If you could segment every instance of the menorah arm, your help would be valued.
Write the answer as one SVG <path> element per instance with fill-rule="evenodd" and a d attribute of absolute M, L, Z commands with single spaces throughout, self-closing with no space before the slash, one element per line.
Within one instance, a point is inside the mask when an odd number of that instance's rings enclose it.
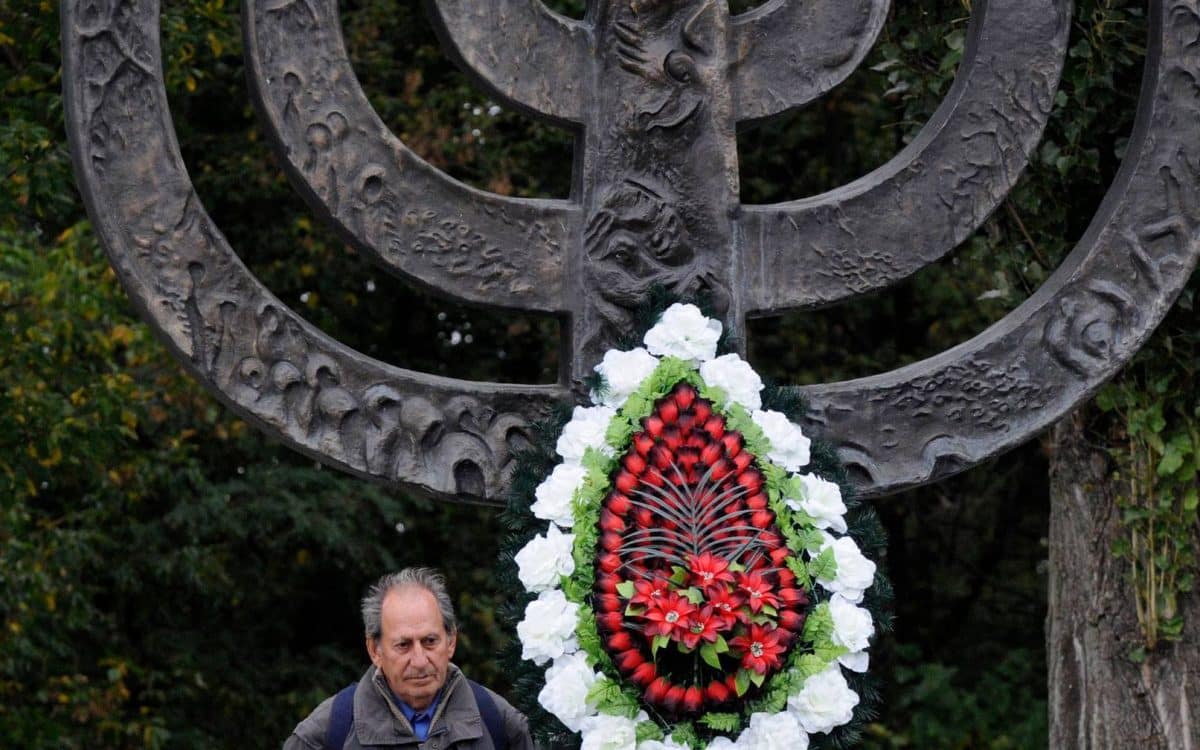
<path fill-rule="evenodd" d="M 878 495 L 929 482 L 955 473 L 1021 443 L 1067 414 L 1130 360 L 1168 311 L 1200 259 L 1200 44 L 1200 4 L 1195 0 L 1172 1 L 1169 22 L 1161 1 L 1151 3 L 1150 38 L 1137 120 L 1121 168 L 1087 231 L 1062 265 L 1028 300 L 980 335 L 930 359 L 891 372 L 847 382 L 800 388 L 813 407 L 814 427 L 834 442 L 863 494 Z"/>
<path fill-rule="evenodd" d="M 730 58 L 733 62 L 733 90 L 735 117 L 739 122 L 763 119 L 809 102 L 833 88 L 857 68 L 874 43 L 888 14 L 890 0 L 772 0 L 749 12 L 735 17 L 733 21 Z"/>
<path fill-rule="evenodd" d="M 457 299 L 502 307 L 553 312 L 565 310 L 563 295 L 564 255 L 581 211 L 568 201 L 515 199 L 478 190 L 457 182 L 423 160 L 391 132 L 368 101 L 354 73 L 342 38 L 335 0 L 247 0 L 243 12 L 246 56 L 254 98 L 266 130 L 292 182 L 311 207 L 365 255 L 390 272 Z"/>
<path fill-rule="evenodd" d="M 529 113 L 563 123 L 580 123 L 583 119 L 586 87 L 591 84 L 592 54 L 589 27 L 585 24 L 552 12 L 539 0 L 426 0 L 429 15 L 448 55 L 467 73 L 498 98 Z"/>
<path fill-rule="evenodd" d="M 818 307 L 890 286 L 943 256 L 972 234 L 1007 196 L 1035 150 L 1053 106 L 1070 32 L 1070 0 L 975 0 L 965 51 L 952 88 L 936 112 L 908 146 L 883 166 L 853 182 L 828 193 L 782 204 L 743 206 L 739 242 L 750 292 L 746 308 L 756 310 Z"/>
<path fill-rule="evenodd" d="M 157 2 L 122 0 L 103 7 L 85 0 L 66 0 L 61 4 L 66 118 L 77 180 L 95 229 L 132 301 L 177 358 L 238 414 L 295 449 L 352 473 L 397 484 L 425 495 L 483 502 L 500 502 L 514 450 L 526 445 L 528 423 L 545 417 L 566 391 L 556 386 L 518 386 L 460 381 L 398 368 L 364 356 L 340 344 L 303 320 L 262 286 L 244 266 L 205 211 L 185 169 L 170 120 L 162 75 Z"/>

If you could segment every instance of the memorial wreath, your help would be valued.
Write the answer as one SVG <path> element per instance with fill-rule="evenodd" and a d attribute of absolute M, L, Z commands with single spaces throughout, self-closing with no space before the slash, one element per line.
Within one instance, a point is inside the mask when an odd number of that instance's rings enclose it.
<path fill-rule="evenodd" d="M 737 353 L 717 355 L 723 327 L 691 304 L 667 307 L 635 349 L 608 351 L 598 366 L 589 406 L 578 406 L 554 438 L 554 467 L 530 492 L 520 481 L 510 511 L 524 505 L 526 526 L 548 521 L 513 554 L 520 584 L 529 598 L 517 627 L 522 658 L 536 666 L 537 702 L 569 731 L 581 733 L 584 750 L 617 750 L 806 748 L 810 739 L 863 719 L 868 709 L 846 678 L 865 674 L 877 617 L 865 603 L 878 603 L 876 565 L 864 555 L 847 520 L 848 510 L 840 484 L 816 470 L 811 439 L 783 412 L 764 407 L 762 379 Z M 878 523 L 867 510 L 862 517 L 879 547 Z M 826 474 L 840 475 L 831 451 L 824 452 Z"/>

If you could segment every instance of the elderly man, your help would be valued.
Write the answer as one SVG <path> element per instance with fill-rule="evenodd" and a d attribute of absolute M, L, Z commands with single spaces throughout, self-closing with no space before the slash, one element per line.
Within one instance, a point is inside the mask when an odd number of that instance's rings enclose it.
<path fill-rule="evenodd" d="M 283 750 L 354 750 L 378 747 L 409 747 L 424 750 L 534 750 L 525 717 L 497 694 L 468 680 L 451 661 L 456 646 L 457 626 L 453 607 L 441 575 L 427 568 L 408 568 L 381 578 L 361 601 L 367 649 L 373 664 L 358 682 L 323 702 L 294 729 Z"/>

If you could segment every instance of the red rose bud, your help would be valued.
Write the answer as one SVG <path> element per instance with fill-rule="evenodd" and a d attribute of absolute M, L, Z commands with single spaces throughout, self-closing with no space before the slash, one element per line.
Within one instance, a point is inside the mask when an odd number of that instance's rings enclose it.
<path fill-rule="evenodd" d="M 619 516 L 625 516 L 629 511 L 632 506 L 631 500 L 626 495 L 612 491 L 608 497 L 607 502 L 607 508 L 613 513 Z"/>
<path fill-rule="evenodd" d="M 666 481 L 661 471 L 655 467 L 651 467 L 642 477 L 642 481 L 645 483 L 654 487 L 662 487 L 666 482 Z"/>
<path fill-rule="evenodd" d="M 645 459 L 636 453 L 628 453 L 623 460 L 623 464 L 626 470 L 635 475 L 640 475 L 647 469 L 647 463 Z"/>
<path fill-rule="evenodd" d="M 686 434 L 693 428 L 695 420 L 690 412 L 681 412 L 677 423 L 682 431 Z"/>
<path fill-rule="evenodd" d="M 765 493 L 759 492 L 745 499 L 747 507 L 753 510 L 762 510 L 767 508 L 768 502 L 768 498 Z"/>
<path fill-rule="evenodd" d="M 620 533 L 624 531 L 626 527 L 625 522 L 619 516 L 607 509 L 602 509 L 600 517 L 600 526 L 603 531 L 609 532 Z"/>
<path fill-rule="evenodd" d="M 642 424 L 646 432 L 652 437 L 657 438 L 662 434 L 664 426 L 662 419 L 657 416 L 652 414 L 642 420 Z"/>
<path fill-rule="evenodd" d="M 693 448 L 680 448 L 677 457 L 677 463 L 686 471 L 684 472 L 693 470 L 700 457 L 698 452 Z"/>
<path fill-rule="evenodd" d="M 617 654 L 615 658 L 615 662 L 618 668 L 622 673 L 627 674 L 631 673 L 640 666 L 647 662 L 639 651 L 635 649 L 630 649 Z"/>
<path fill-rule="evenodd" d="M 620 471 L 615 480 L 614 484 L 617 490 L 626 495 L 630 494 L 636 489 L 638 482 L 638 478 L 627 471 Z"/>
<path fill-rule="evenodd" d="M 749 468 L 753 462 L 753 455 L 747 452 L 741 452 L 736 455 L 731 457 L 738 472 L 742 472 Z"/>
<path fill-rule="evenodd" d="M 757 539 L 758 543 L 772 550 L 781 546 L 783 542 L 781 537 L 774 532 L 768 530 L 758 535 Z"/>
<path fill-rule="evenodd" d="M 787 609 L 779 610 L 778 617 L 779 626 L 792 632 L 802 632 L 806 617 L 803 613 Z"/>
<path fill-rule="evenodd" d="M 709 466 L 714 465 L 722 456 L 722 446 L 718 443 L 710 443 L 701 449 L 700 456 L 700 460 Z"/>
<path fill-rule="evenodd" d="M 676 425 L 667 426 L 663 431 L 662 438 L 667 447 L 673 452 L 679 449 L 683 442 L 683 437 L 682 433 Z"/>
<path fill-rule="evenodd" d="M 703 707 L 704 695 L 698 686 L 689 686 L 684 692 L 683 701 L 683 708 L 686 713 L 698 713 Z"/>
<path fill-rule="evenodd" d="M 614 573 L 621 567 L 621 559 L 617 554 L 610 552 L 602 554 L 598 557 L 598 563 L 600 570 L 606 573 Z"/>
<path fill-rule="evenodd" d="M 661 705 L 672 686 L 665 677 L 658 677 L 649 684 L 644 693 L 645 700 L 652 705 Z"/>
<path fill-rule="evenodd" d="M 736 456 L 741 452 L 744 442 L 742 435 L 735 431 L 724 434 L 720 439 L 721 443 L 730 457 Z"/>
<path fill-rule="evenodd" d="M 613 634 L 607 639 L 606 644 L 610 651 L 617 652 L 622 652 L 632 649 L 634 646 L 632 638 L 628 631 L 622 630 Z"/>
<path fill-rule="evenodd" d="M 724 681 L 725 686 L 731 693 L 736 694 L 736 675 L 732 673 L 727 675 Z"/>
<path fill-rule="evenodd" d="M 658 403 L 656 411 L 666 425 L 671 425 L 677 423 L 680 413 L 680 407 L 671 399 L 667 399 Z"/>
<path fill-rule="evenodd" d="M 597 621 L 599 626 L 608 632 L 613 633 L 621 632 L 624 627 L 624 616 L 622 612 L 601 612 L 597 617 Z"/>
<path fill-rule="evenodd" d="M 782 546 L 772 549 L 769 554 L 773 564 L 776 566 L 783 566 L 788 558 L 791 554 L 790 550 Z"/>
<path fill-rule="evenodd" d="M 758 529 L 765 529 L 771 524 L 774 518 L 772 512 L 763 510 L 753 512 L 751 519 L 751 524 Z"/>
<path fill-rule="evenodd" d="M 654 438 L 645 432 L 638 432 L 633 439 L 633 445 L 638 454 L 642 456 L 646 456 L 654 444 Z"/>
<path fill-rule="evenodd" d="M 619 613 L 624 611 L 624 606 L 619 595 L 615 594 L 598 594 L 594 596 L 597 609 L 603 612 L 617 612 Z"/>
<path fill-rule="evenodd" d="M 633 516 L 637 524 L 641 528 L 650 528 L 655 525 L 653 514 L 648 508 L 639 508 L 634 511 Z"/>
<path fill-rule="evenodd" d="M 616 552 L 622 545 L 622 538 L 620 534 L 609 532 L 602 534 L 600 542 L 603 549 L 608 552 Z"/>
<path fill-rule="evenodd" d="M 722 459 L 712 466 L 712 479 L 718 481 L 729 475 L 733 472 L 735 467 L 731 461 L 727 459 Z"/>
<path fill-rule="evenodd" d="M 695 400 L 697 395 L 696 391 L 690 385 L 684 384 L 680 384 L 674 389 L 673 396 L 674 400 L 682 410 L 690 407 Z"/>
<path fill-rule="evenodd" d="M 650 452 L 648 457 L 651 463 L 659 470 L 666 470 L 671 466 L 672 460 L 672 454 L 670 449 L 663 443 L 658 443 Z"/>
<path fill-rule="evenodd" d="M 692 411 L 695 423 L 703 426 L 712 415 L 712 407 L 710 402 L 699 398 L 694 404 Z"/>
<path fill-rule="evenodd" d="M 756 492 L 761 488 L 763 480 L 762 474 L 756 470 L 752 469 L 747 469 L 738 474 L 737 479 L 738 484 L 750 492 Z"/>
<path fill-rule="evenodd" d="M 796 588 L 789 587 L 778 590 L 778 596 L 785 606 L 794 607 L 802 606 L 808 603 L 808 598 L 802 590 Z"/>
<path fill-rule="evenodd" d="M 644 688 L 650 685 L 657 677 L 656 669 L 653 663 L 649 662 L 645 662 L 635 668 L 629 678 L 636 686 Z"/>
<path fill-rule="evenodd" d="M 621 580 L 617 576 L 610 574 L 601 574 L 596 577 L 594 588 L 596 592 L 613 594 L 617 592 L 617 586 Z"/>
<path fill-rule="evenodd" d="M 793 586 L 796 579 L 795 575 L 788 567 L 781 567 L 777 574 L 778 576 L 778 584 L 783 587 Z"/>
<path fill-rule="evenodd" d="M 730 690 L 720 681 L 713 680 L 705 689 L 705 697 L 709 706 L 714 707 L 724 704 L 729 699 L 732 694 Z"/>
<path fill-rule="evenodd" d="M 704 422 L 703 429 L 715 440 L 719 440 L 725 436 L 725 426 L 724 419 L 717 415 L 713 415 Z"/>
<path fill-rule="evenodd" d="M 686 691 L 684 687 L 680 685 L 672 685 L 662 701 L 662 706 L 672 713 L 677 712 L 683 703 Z"/>

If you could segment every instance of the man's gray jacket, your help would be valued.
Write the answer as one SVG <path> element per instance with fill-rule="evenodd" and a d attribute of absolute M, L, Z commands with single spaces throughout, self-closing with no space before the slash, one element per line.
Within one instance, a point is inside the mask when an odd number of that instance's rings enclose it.
<path fill-rule="evenodd" d="M 465 677 L 456 666 L 450 665 L 441 698 L 424 742 L 417 739 L 410 724 L 392 700 L 384 677 L 375 666 L 370 667 L 359 681 L 354 697 L 354 718 L 350 731 L 342 748 L 326 748 L 325 741 L 332 712 L 333 698 L 326 699 L 297 726 L 284 745 L 284 750 L 356 750 L 380 747 L 410 748 L 424 750 L 494 750 L 493 744 L 481 717 L 474 695 Z M 510 750 L 535 750 L 525 717 L 497 694 L 491 693 L 497 708 Z"/>

